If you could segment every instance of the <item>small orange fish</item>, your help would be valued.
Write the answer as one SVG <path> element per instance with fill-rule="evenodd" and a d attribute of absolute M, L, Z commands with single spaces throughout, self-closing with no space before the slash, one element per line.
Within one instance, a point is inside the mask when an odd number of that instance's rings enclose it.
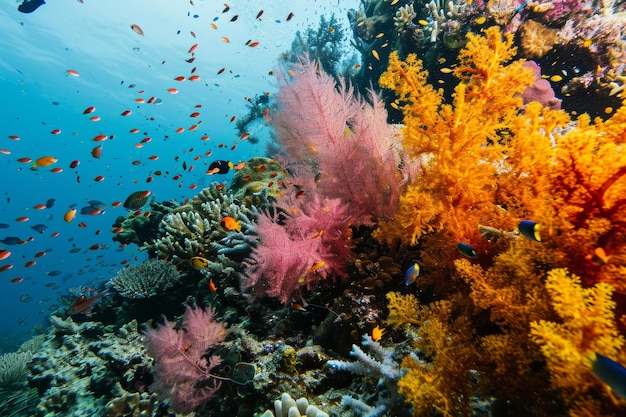
<path fill-rule="evenodd" d="M 178 94 L 178 89 L 174 88 L 168 88 L 167 91 L 171 94 Z"/>
<path fill-rule="evenodd" d="M 97 109 L 93 106 L 90 106 L 86 108 L 83 112 L 83 114 L 88 114 L 93 112 Z"/>
<path fill-rule="evenodd" d="M 33 165 L 35 167 L 46 167 L 51 165 L 57 162 L 59 160 L 58 159 L 52 156 L 43 156 L 35 161 Z"/>
<path fill-rule="evenodd" d="M 217 287 L 214 283 L 212 279 L 210 279 L 209 283 L 209 287 L 210 291 L 214 293 L 215 292 L 217 291 Z"/>
<path fill-rule="evenodd" d="M 108 293 L 104 291 L 87 298 L 87 297 L 83 296 L 79 297 L 69 309 L 68 312 L 69 315 L 73 315 L 81 313 L 84 314 L 88 314 L 92 309 L 95 304 L 99 299 Z"/>
<path fill-rule="evenodd" d="M 130 28 L 139 35 L 144 36 L 144 33 L 142 29 L 136 24 L 132 24 L 131 23 Z"/>
<path fill-rule="evenodd" d="M 252 41 L 249 45 L 248 43 L 248 46 L 253 48 L 258 46 L 259 44 L 259 42 L 257 41 L 253 42 Z"/>
<path fill-rule="evenodd" d="M 382 329 L 377 325 L 376 327 L 372 329 L 372 336 L 371 336 L 373 341 L 377 341 L 381 339 L 385 332 L 385 330 L 383 327 Z"/>
<path fill-rule="evenodd" d="M 69 69 L 65 72 L 70 75 L 75 77 L 79 77 L 80 75 L 77 71 L 70 69 Z"/>
<path fill-rule="evenodd" d="M 241 221 L 235 219 L 229 216 L 228 216 L 221 218 L 221 226 L 228 230 L 233 231 L 231 230 L 241 231 Z"/>

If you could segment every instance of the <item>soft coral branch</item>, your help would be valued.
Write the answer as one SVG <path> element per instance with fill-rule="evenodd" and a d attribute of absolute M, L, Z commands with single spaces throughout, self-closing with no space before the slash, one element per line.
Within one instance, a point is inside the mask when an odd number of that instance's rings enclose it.
<path fill-rule="evenodd" d="M 308 162 L 308 178 L 318 177 L 317 186 L 321 195 L 330 198 L 337 198 L 350 207 L 355 224 L 372 224 L 372 220 L 382 217 L 391 217 L 395 210 L 403 180 L 398 169 L 399 159 L 396 149 L 397 144 L 392 127 L 386 123 L 387 114 L 378 96 L 373 93 L 368 99 L 372 104 L 355 96 L 353 89 L 341 81 L 337 87 L 334 78 L 317 70 L 316 65 L 305 58 L 288 72 L 282 70 L 278 74 L 279 91 L 276 97 L 278 109 L 273 118 L 279 144 L 285 153 L 287 166 L 301 163 L 303 159 Z M 301 178 L 296 179 L 302 182 L 307 182 Z"/>
<path fill-rule="evenodd" d="M 312 288 L 321 280 L 330 277 L 345 277 L 344 267 L 351 257 L 351 247 L 349 225 L 351 218 L 345 205 L 340 200 L 323 198 L 318 195 L 308 195 L 304 197 L 297 197 L 293 194 L 288 194 L 279 201 L 286 212 L 272 215 L 266 213 L 259 216 L 257 227 L 261 242 L 245 262 L 246 272 L 242 279 L 242 288 L 251 290 L 254 297 L 270 296 L 279 298 L 282 302 L 286 302 L 292 297 L 299 295 L 304 288 Z"/>
<path fill-rule="evenodd" d="M 156 382 L 150 387 L 171 400 L 173 409 L 178 413 L 187 414 L 204 405 L 214 396 L 221 384 L 221 378 L 211 374 L 211 370 L 220 364 L 221 360 L 219 356 L 204 357 L 208 348 L 223 341 L 225 333 L 224 326 L 214 320 L 215 311 L 211 309 L 204 310 L 187 306 L 182 323 L 183 329 L 176 330 L 173 324 L 166 319 L 163 324 L 156 329 L 148 328 L 143 331 L 145 338 L 144 342 L 148 354 L 155 358 Z"/>

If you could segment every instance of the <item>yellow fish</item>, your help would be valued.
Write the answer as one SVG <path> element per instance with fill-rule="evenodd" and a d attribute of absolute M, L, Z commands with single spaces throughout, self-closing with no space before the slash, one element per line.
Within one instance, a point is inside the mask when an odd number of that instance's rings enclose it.
<path fill-rule="evenodd" d="M 191 265 L 196 268 L 199 269 L 204 269 L 208 268 L 209 264 L 208 260 L 202 257 L 198 256 L 194 257 L 193 256 L 190 260 Z"/>

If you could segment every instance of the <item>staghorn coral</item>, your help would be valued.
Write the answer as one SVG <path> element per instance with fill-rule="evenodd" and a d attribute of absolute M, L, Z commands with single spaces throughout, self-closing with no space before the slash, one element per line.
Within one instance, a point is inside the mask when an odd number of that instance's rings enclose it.
<path fill-rule="evenodd" d="M 379 395 L 375 408 L 368 406 L 359 399 L 348 397 L 342 398 L 342 407 L 351 408 L 362 415 L 375 416 L 387 411 L 397 413 L 398 408 L 402 409 L 404 404 L 397 395 L 398 389 L 398 381 L 401 376 L 399 365 L 395 359 L 393 349 L 384 347 L 379 343 L 375 341 L 368 335 L 363 335 L 362 345 L 366 347 L 371 354 L 367 353 L 354 343 L 350 353 L 357 361 L 351 362 L 336 360 L 329 360 L 326 365 L 334 371 L 348 371 L 354 374 L 368 377 L 378 381 L 378 385 L 384 385 L 388 391 L 388 396 Z"/>
<path fill-rule="evenodd" d="M 579 410 L 601 404 L 600 408 L 602 415 L 607 415 L 609 411 L 616 412 L 611 405 L 617 406 L 622 414 L 626 409 L 626 404 L 624 400 L 617 401 L 610 393 L 610 389 L 592 375 L 591 368 L 586 356 L 590 352 L 596 352 L 626 363 L 626 355 L 624 349 L 625 339 L 618 331 L 614 313 L 615 303 L 612 299 L 613 288 L 609 285 L 601 282 L 590 288 L 583 288 L 579 277 L 570 273 L 565 269 L 554 269 L 547 274 L 546 287 L 552 299 L 552 305 L 558 317 L 558 321 L 540 320 L 531 322 L 531 337 L 540 346 L 545 358 L 550 372 L 552 385 L 561 392 L 567 405 L 573 407 L 574 415 L 587 415 Z M 599 393 L 608 399 L 597 402 Z"/>
<path fill-rule="evenodd" d="M 132 298 L 149 298 L 160 294 L 164 291 L 177 283 L 180 277 L 180 273 L 174 266 L 167 262 L 160 260 L 148 260 L 137 265 L 129 266 L 119 270 L 115 276 L 109 280 L 109 285 L 119 292 L 123 297 Z"/>
<path fill-rule="evenodd" d="M 160 258 L 168 260 L 180 270 L 191 272 L 196 270 L 188 260 L 197 256 L 207 258 L 208 267 L 200 272 L 208 278 L 212 275 L 234 276 L 240 260 L 244 258 L 257 243 L 254 223 L 259 213 L 253 205 L 249 208 L 239 203 L 229 191 L 208 187 L 203 190 L 187 204 L 179 207 L 164 217 L 161 225 L 163 230 L 159 238 L 143 249 L 154 250 Z M 241 221 L 241 231 L 229 231 L 221 225 L 221 220 L 225 215 Z"/>

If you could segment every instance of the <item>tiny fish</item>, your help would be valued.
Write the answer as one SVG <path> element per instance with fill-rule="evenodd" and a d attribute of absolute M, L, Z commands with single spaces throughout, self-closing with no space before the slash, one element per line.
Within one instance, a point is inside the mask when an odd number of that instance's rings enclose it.
<path fill-rule="evenodd" d="M 134 32 L 142 36 L 144 35 L 144 33 L 140 26 L 136 24 L 131 24 L 130 27 Z"/>
<path fill-rule="evenodd" d="M 518 229 L 521 234 L 529 239 L 534 241 L 541 242 L 540 229 L 540 225 L 530 220 L 522 220 L 518 225 Z"/>
<path fill-rule="evenodd" d="M 405 273 L 404 280 L 405 285 L 410 285 L 415 282 L 418 277 L 420 272 L 420 268 L 418 264 L 416 263 L 415 263 L 409 267 Z"/>
<path fill-rule="evenodd" d="M 463 255 L 469 258 L 477 258 L 478 256 L 477 252 L 476 251 L 473 247 L 466 243 L 460 242 L 457 246 L 457 250 Z"/>

